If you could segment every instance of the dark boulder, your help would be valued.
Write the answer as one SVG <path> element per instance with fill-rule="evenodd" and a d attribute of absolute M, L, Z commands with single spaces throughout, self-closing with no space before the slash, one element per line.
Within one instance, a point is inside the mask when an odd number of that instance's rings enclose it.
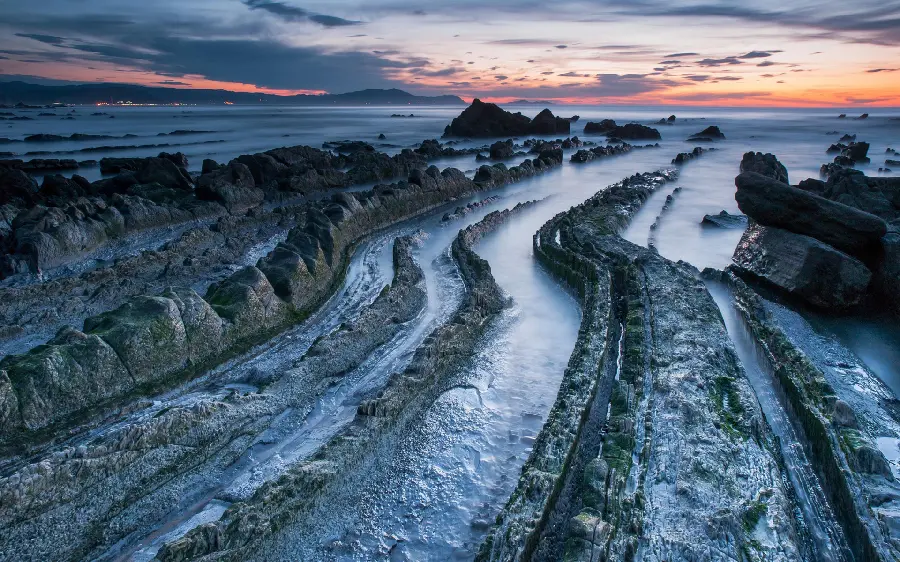
<path fill-rule="evenodd" d="M 733 215 L 724 210 L 719 213 L 714 215 L 710 214 L 705 215 L 700 224 L 705 227 L 712 227 L 726 229 L 744 228 L 748 225 L 748 220 L 747 216 L 741 214 L 737 215 Z"/>
<path fill-rule="evenodd" d="M 735 198 L 741 211 L 761 224 L 784 229 L 799 234 L 810 236 L 866 262 L 876 259 L 880 251 L 881 239 L 887 231 L 886 223 L 878 217 L 846 205 L 810 193 L 754 172 L 742 172 L 735 180 L 737 191 Z"/>
<path fill-rule="evenodd" d="M 680 153 L 672 160 L 672 164 L 681 165 L 702 155 L 704 151 L 702 147 L 695 147 L 691 152 L 685 153 Z"/>
<path fill-rule="evenodd" d="M 375 148 L 371 145 L 363 141 L 355 141 L 345 140 L 343 141 L 330 141 L 323 144 L 323 148 L 332 149 L 339 153 L 351 154 L 359 152 L 375 152 Z"/>
<path fill-rule="evenodd" d="M 702 131 L 691 136 L 688 140 L 692 141 L 709 140 L 725 140 L 725 135 L 721 131 L 718 126 L 710 126 Z"/>
<path fill-rule="evenodd" d="M 859 304 L 865 295 L 872 277 L 871 271 L 860 261 L 838 250 L 811 237 L 776 228 L 754 224 L 747 229 L 735 251 L 733 261 L 740 274 L 760 279 L 814 306 L 832 311 L 849 309 Z"/>
<path fill-rule="evenodd" d="M 234 213 L 243 211 L 261 204 L 264 198 L 264 192 L 256 187 L 254 177 L 247 166 L 237 161 L 232 161 L 228 165 L 202 175 L 198 178 L 196 191 L 197 199 L 221 202 L 229 212 Z"/>
<path fill-rule="evenodd" d="M 188 160 L 186 155 L 181 152 L 177 152 L 172 154 L 165 152 L 161 152 L 158 156 L 159 158 L 163 158 L 171 161 L 180 168 L 188 168 Z"/>
<path fill-rule="evenodd" d="M 532 120 L 529 126 L 529 133 L 541 135 L 566 134 L 570 133 L 571 122 L 567 119 L 555 117 L 549 109 L 544 109 Z"/>
<path fill-rule="evenodd" d="M 613 137 L 624 140 L 660 140 L 661 136 L 658 130 L 641 124 L 633 123 L 615 127 L 606 132 L 607 137 Z"/>
<path fill-rule="evenodd" d="M 428 159 L 439 158 L 443 152 L 442 144 L 437 139 L 430 139 L 428 140 L 424 140 L 419 147 L 415 149 L 415 152 L 422 155 Z"/>
<path fill-rule="evenodd" d="M 585 124 L 584 133 L 599 133 L 601 134 L 614 129 L 618 126 L 615 121 L 610 119 L 605 119 L 599 122 L 588 122 Z"/>
<path fill-rule="evenodd" d="M 501 160 L 511 158 L 515 153 L 513 141 L 511 139 L 506 141 L 497 141 L 490 146 L 490 159 Z"/>
<path fill-rule="evenodd" d="M 254 179 L 257 186 L 264 186 L 271 181 L 275 181 L 283 175 L 287 167 L 272 156 L 264 153 L 249 155 L 241 155 L 236 160 L 247 167 L 250 171 Z"/>
<path fill-rule="evenodd" d="M 90 185 L 88 183 L 88 190 L 81 182 L 56 174 L 44 175 L 42 184 L 38 194 L 40 198 L 50 204 L 57 206 L 62 206 L 78 198 L 89 194 Z"/>
<path fill-rule="evenodd" d="M 483 102 L 476 98 L 458 117 L 454 118 L 450 125 L 445 129 L 444 136 L 473 137 L 504 137 L 525 135 L 529 133 L 531 120 L 520 113 L 511 113 L 504 110 L 495 104 Z"/>
<path fill-rule="evenodd" d="M 0 165 L 0 204 L 12 203 L 22 206 L 27 206 L 31 205 L 38 190 L 38 186 L 35 180 L 28 174 L 18 169 Z"/>
<path fill-rule="evenodd" d="M 201 174 L 204 174 L 212 172 L 218 169 L 220 166 L 215 160 L 209 159 L 204 159 L 202 163 Z"/>
<path fill-rule="evenodd" d="M 863 142 L 852 142 L 842 151 L 841 155 L 851 158 L 855 162 L 869 162 L 867 155 L 870 146 L 869 143 Z"/>
<path fill-rule="evenodd" d="M 856 134 L 844 134 L 839 140 L 839 142 L 843 143 L 847 142 L 847 143 L 855 141 L 857 137 Z"/>
<path fill-rule="evenodd" d="M 769 153 L 765 154 L 758 152 L 747 152 L 743 156 L 740 166 L 740 172 L 754 172 L 787 184 L 789 184 L 788 173 L 786 168 L 774 155 Z"/>
<path fill-rule="evenodd" d="M 171 160 L 163 158 L 146 158 L 140 168 L 135 172 L 134 176 L 137 181 L 142 184 L 157 183 L 168 188 L 184 190 L 192 190 L 193 186 L 191 178 L 183 169 L 178 167 Z"/>

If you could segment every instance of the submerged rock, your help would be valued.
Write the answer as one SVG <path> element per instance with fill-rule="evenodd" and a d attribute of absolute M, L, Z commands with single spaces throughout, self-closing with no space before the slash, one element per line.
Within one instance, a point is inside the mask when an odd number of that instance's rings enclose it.
<path fill-rule="evenodd" d="M 719 213 L 714 215 L 710 214 L 705 215 L 701 222 L 701 226 L 714 227 L 726 229 L 741 228 L 745 228 L 748 223 L 747 215 L 733 215 L 724 210 Z"/>

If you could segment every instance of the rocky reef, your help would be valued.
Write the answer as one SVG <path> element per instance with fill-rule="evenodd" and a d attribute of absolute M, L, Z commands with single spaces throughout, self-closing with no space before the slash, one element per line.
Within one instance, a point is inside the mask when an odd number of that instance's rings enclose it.
<path fill-rule="evenodd" d="M 341 279 L 351 250 L 360 238 L 380 228 L 434 208 L 456 198 L 532 176 L 562 163 L 562 151 L 552 151 L 508 169 L 504 164 L 480 167 L 473 182 L 452 167 L 441 172 L 435 167 L 411 172 L 408 181 L 378 186 L 368 191 L 335 194 L 332 198 L 310 204 L 298 226 L 289 231 L 287 238 L 257 262 L 210 286 L 203 298 L 189 290 L 169 295 L 135 297 L 117 309 L 85 320 L 83 330 L 63 330 L 50 342 L 23 355 L 9 356 L 0 365 L 7 373 L 18 404 L 3 424 L 2 440 L 9 443 L 35 438 L 52 426 L 63 424 L 96 407 L 111 408 L 138 391 L 167 387 L 252 346 L 304 318 L 330 295 Z M 61 376 L 72 369 L 79 377 Z"/>
<path fill-rule="evenodd" d="M 543 109 L 533 120 L 519 113 L 512 113 L 504 110 L 495 104 L 483 102 L 476 98 L 471 105 L 467 108 L 447 126 L 444 133 L 444 137 L 470 137 L 474 138 L 523 136 L 532 134 L 541 135 L 567 134 L 570 132 L 571 120 L 554 116 L 549 109 Z"/>
<path fill-rule="evenodd" d="M 813 461 L 836 517 L 844 529 L 853 557 L 857 560 L 892 560 L 900 556 L 900 542 L 898 538 L 897 507 L 900 503 L 900 484 L 876 443 L 877 435 L 896 434 L 900 418 L 897 414 L 893 394 L 874 378 L 867 384 L 881 389 L 861 391 L 859 385 L 847 384 L 845 375 L 829 376 L 802 350 L 793 343 L 770 306 L 732 271 L 721 276 L 733 289 L 736 306 L 753 336 L 760 352 L 771 369 L 809 443 Z"/>
<path fill-rule="evenodd" d="M 182 538 L 165 545 L 158 558 L 167 562 L 210 557 L 240 558 L 267 536 L 316 516 L 317 510 L 327 509 L 327 498 L 339 489 L 356 485 L 370 453 L 415 422 L 416 416 L 442 392 L 454 384 L 453 374 L 469 357 L 478 341 L 508 301 L 494 280 L 488 263 L 475 253 L 471 246 L 482 236 L 518 213 L 533 206 L 534 202 L 517 205 L 514 209 L 490 213 L 480 222 L 459 232 L 450 249 L 465 284 L 466 296 L 451 320 L 427 336 L 404 372 L 393 374 L 377 396 L 362 402 L 352 423 L 308 460 L 300 463 L 276 481 L 267 484 L 244 502 L 232 505 L 219 521 L 200 526 Z"/>
<path fill-rule="evenodd" d="M 693 267 L 668 261 L 654 253 L 625 242 L 618 234 L 649 195 L 674 176 L 660 173 L 635 176 L 613 186 L 544 225 L 535 237 L 534 252 L 549 270 L 575 290 L 583 305 L 582 327 L 556 401 L 513 494 L 480 552 L 478 560 L 631 560 L 638 551 L 658 559 L 722 558 L 800 560 L 789 494 L 784 485 L 773 443 L 716 307 Z M 759 524 L 773 531 L 775 539 L 760 543 L 755 530 Z M 729 457 L 723 471 L 722 453 Z"/>

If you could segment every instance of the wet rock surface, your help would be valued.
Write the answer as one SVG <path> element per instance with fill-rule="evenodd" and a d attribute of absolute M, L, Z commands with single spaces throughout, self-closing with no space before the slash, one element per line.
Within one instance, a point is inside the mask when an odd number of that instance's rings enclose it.
<path fill-rule="evenodd" d="M 738 362 L 716 306 L 691 267 L 670 262 L 652 252 L 627 243 L 616 235 L 645 199 L 670 177 L 648 173 L 615 185 L 546 224 L 535 237 L 535 253 L 558 276 L 571 285 L 581 297 L 585 312 L 579 337 L 556 402 L 513 495 L 479 554 L 478 560 L 574 560 L 629 559 L 639 553 L 645 559 L 735 558 L 754 552 L 769 559 L 799 560 L 796 531 L 790 520 L 791 500 L 783 485 L 781 471 L 757 404 Z M 775 534 L 760 544 L 754 530 L 762 524 Z M 721 454 L 728 454 L 727 469 L 723 470 Z"/>
<path fill-rule="evenodd" d="M 873 274 L 861 261 L 813 238 L 773 227 L 752 224 L 745 232 L 735 251 L 734 263 L 741 275 L 748 275 L 772 284 L 787 292 L 821 308 L 838 311 L 851 309 L 862 301 L 866 294 Z"/>
<path fill-rule="evenodd" d="M 734 275 L 729 273 L 726 277 L 734 289 L 736 304 L 779 383 L 783 389 L 797 420 L 811 443 L 812 460 L 827 492 L 836 517 L 844 529 L 853 556 L 859 560 L 888 560 L 898 557 L 896 507 L 900 498 L 900 485 L 876 443 L 878 435 L 897 436 L 898 420 L 892 392 L 863 367 L 853 365 L 848 353 L 835 358 L 829 350 L 833 345 L 826 341 L 816 342 L 817 338 L 802 340 L 813 346 L 801 350 L 792 340 L 791 332 L 811 330 L 782 308 L 766 301 Z"/>
<path fill-rule="evenodd" d="M 197 528 L 183 538 L 166 545 L 158 556 L 162 560 L 178 560 L 208 556 L 247 557 L 270 537 L 290 530 L 323 509 L 328 497 L 343 487 L 354 486 L 360 478 L 364 478 L 368 451 L 374 450 L 413 423 L 419 414 L 452 383 L 452 374 L 465 361 L 494 318 L 509 304 L 491 275 L 489 265 L 472 250 L 472 244 L 514 214 L 529 208 L 533 204 L 522 204 L 511 210 L 491 213 L 480 222 L 461 231 L 453 242 L 451 251 L 466 287 L 464 301 L 449 322 L 439 327 L 426 337 L 404 372 L 392 375 L 377 396 L 361 403 L 352 422 L 342 431 L 339 439 L 332 440 L 311 458 L 291 468 L 283 477 L 262 487 L 254 496 L 229 508 L 220 520 Z"/>

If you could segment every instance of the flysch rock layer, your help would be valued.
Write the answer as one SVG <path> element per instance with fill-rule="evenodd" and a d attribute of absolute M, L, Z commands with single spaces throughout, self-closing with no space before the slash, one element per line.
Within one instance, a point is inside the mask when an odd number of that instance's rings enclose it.
<path fill-rule="evenodd" d="M 207 489 L 219 473 L 234 463 L 279 416 L 288 410 L 300 417 L 311 411 L 318 397 L 377 348 L 391 339 L 421 309 L 415 291 L 403 290 L 395 278 L 395 284 L 373 304 L 371 310 L 354 323 L 315 343 L 303 361 L 287 372 L 263 375 L 261 392 L 235 392 L 139 417 L 137 423 L 128 423 L 128 410 L 120 413 L 127 420 L 83 445 L 54 447 L 5 475 L 6 501 L 3 505 L 5 545 L 29 544 L 35 558 L 69 558 L 101 553 L 125 535 L 149 531 L 174 505 Z M 248 288 L 246 276 L 261 281 L 266 279 L 258 268 L 246 268 L 224 283 L 210 288 L 208 301 L 191 296 L 189 311 L 211 308 L 226 326 L 242 318 L 255 321 L 273 311 L 292 306 L 270 291 L 266 294 Z M 458 184 L 441 186 L 437 169 L 429 170 L 421 181 L 431 187 L 424 201 L 438 206 L 448 198 L 527 177 L 561 164 L 561 153 L 509 168 L 485 166 L 478 172 L 480 183 L 472 182 L 453 169 L 444 173 L 451 178 L 461 178 Z M 386 185 L 353 197 L 370 207 L 375 199 L 390 222 L 433 206 L 392 200 L 423 191 L 421 184 Z M 0 390 L 4 416 L 18 416 L 5 378 L 0 378 Z M 163 298 L 184 303 L 183 291 L 173 290 Z M 257 306 L 234 306 L 244 299 L 252 299 Z M 129 409 L 148 407 L 149 403 L 137 401 Z M 333 208 L 337 203 L 322 203 Z"/>
<path fill-rule="evenodd" d="M 715 304 L 691 266 L 670 261 L 627 242 L 617 235 L 649 195 L 673 176 L 659 173 L 628 178 L 546 223 L 535 237 L 534 250 L 541 262 L 580 295 L 584 312 L 581 331 L 553 409 L 520 476 L 519 484 L 480 551 L 478 560 L 629 560 L 638 555 L 644 560 L 800 560 L 791 503 L 770 434 Z"/>
<path fill-rule="evenodd" d="M 811 457 L 855 558 L 859 560 L 898 560 L 900 556 L 900 484 L 877 444 L 879 438 L 894 440 L 900 436 L 900 417 L 893 394 L 876 377 L 856 372 L 846 359 L 816 362 L 792 341 L 778 317 L 772 312 L 774 305 L 768 303 L 730 270 L 722 278 L 732 286 L 737 308 L 754 337 L 765 360 L 770 366 L 810 444 Z M 845 373 L 833 370 L 844 367 Z"/>
<path fill-rule="evenodd" d="M 229 393 L 163 409 L 146 416 L 138 415 L 79 445 L 66 445 L 29 463 L 0 480 L 0 553 L 14 553 L 27 559 L 92 558 L 131 532 L 145 533 L 177 503 L 211 494 L 226 495 L 214 485 L 216 476 L 250 451 L 257 439 L 282 413 L 308 413 L 322 394 L 365 360 L 372 351 L 388 342 L 426 307 L 423 273 L 412 256 L 414 241 L 411 237 L 396 238 L 393 255 L 395 274 L 392 282 L 371 305 L 350 322 L 313 343 L 303 358 L 286 372 L 266 373 L 251 382 L 259 385 L 259 392 Z M 253 483 L 231 490 L 230 494 L 253 493 Z M 175 289 L 167 294 L 175 301 L 179 291 Z M 177 300 L 187 311 L 191 307 Z M 15 544 L 28 546 L 15 550 Z"/>
<path fill-rule="evenodd" d="M 465 284 L 466 294 L 462 304 L 449 321 L 433 331 L 416 351 L 409 365 L 403 372 L 392 375 L 378 395 L 360 403 L 355 421 L 310 458 L 294 466 L 282 477 L 265 485 L 247 501 L 232 505 L 219 521 L 200 526 L 181 539 L 168 543 L 159 554 L 159 559 L 168 562 L 188 560 L 239 560 L 247 557 L 262 540 L 275 533 L 288 533 L 316 515 L 316 511 L 329 509 L 329 495 L 348 487 L 358 486 L 366 477 L 365 463 L 371 461 L 371 454 L 393 438 L 407 431 L 439 396 L 455 384 L 455 373 L 468 360 L 482 336 L 509 302 L 493 278 L 489 264 L 475 253 L 472 247 L 478 240 L 514 215 L 533 206 L 535 202 L 518 204 L 514 209 L 491 213 L 478 223 L 459 232 L 450 249 Z"/>
<path fill-rule="evenodd" d="M 453 167 L 440 172 L 436 167 L 412 171 L 408 181 L 376 186 L 373 190 L 338 194 L 310 205 L 301 224 L 290 231 L 286 240 L 257 262 L 210 286 L 203 298 L 188 289 L 178 296 L 192 305 L 187 316 L 170 297 L 135 297 L 117 309 L 85 320 L 77 342 L 59 336 L 23 355 L 7 356 L 0 365 L 7 373 L 19 406 L 13 415 L 0 420 L 0 442 L 13 443 L 42 437 L 50 427 L 67 424 L 93 407 L 115 407 L 134 394 L 171 386 L 260 342 L 304 318 L 331 294 L 341 280 L 354 245 L 369 233 L 437 207 L 459 197 L 527 178 L 562 164 L 562 150 L 551 150 L 510 169 L 502 164 L 480 167 L 472 181 Z M 199 348 L 190 342 L 199 339 L 205 342 Z M 103 384 L 92 380 L 95 376 L 104 378 Z"/>

